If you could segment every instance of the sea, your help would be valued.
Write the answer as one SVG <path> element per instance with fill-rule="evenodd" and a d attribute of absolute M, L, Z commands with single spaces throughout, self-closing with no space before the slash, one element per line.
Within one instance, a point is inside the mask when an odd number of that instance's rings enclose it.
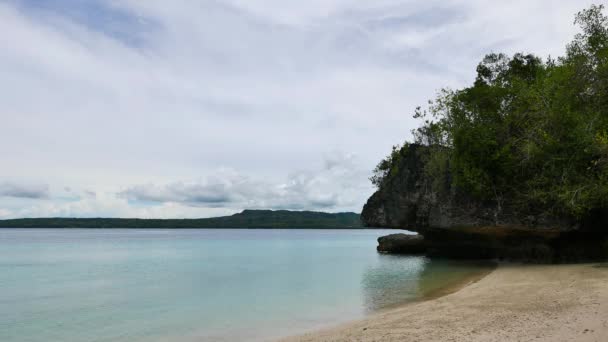
<path fill-rule="evenodd" d="M 487 265 L 427 258 L 423 256 L 399 256 L 376 253 L 377 238 L 396 231 L 375 229 L 108 229 L 9 229 L 0 229 L 0 341 L 45 341 L 269 341 L 358 319 L 403 304 L 424 299 L 441 290 L 487 270 Z"/>

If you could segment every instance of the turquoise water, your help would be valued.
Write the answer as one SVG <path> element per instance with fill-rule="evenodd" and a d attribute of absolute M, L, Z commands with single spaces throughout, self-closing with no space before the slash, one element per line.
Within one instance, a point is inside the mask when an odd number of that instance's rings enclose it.
<path fill-rule="evenodd" d="M 474 267 L 430 260 L 424 257 L 404 257 L 381 255 L 375 251 L 377 237 L 395 231 L 377 230 L 135 230 L 111 229 L 71 230 L 51 229 L 0 229 L 0 341 L 222 341 L 267 340 L 362 317 L 371 312 L 403 302 L 420 298 L 428 288 L 476 271 Z"/>

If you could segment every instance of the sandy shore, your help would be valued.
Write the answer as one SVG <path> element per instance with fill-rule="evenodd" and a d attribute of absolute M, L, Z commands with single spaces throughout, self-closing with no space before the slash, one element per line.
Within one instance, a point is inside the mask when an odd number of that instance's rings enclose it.
<path fill-rule="evenodd" d="M 371 316 L 367 319 L 320 331 L 285 339 L 284 342 L 303 341 L 459 341 L 467 342 L 487 341 L 608 341 L 608 264 L 582 264 L 576 265 L 523 266 L 502 265 L 482 279 L 465 287 L 454 293 L 428 301 L 410 304 Z"/>

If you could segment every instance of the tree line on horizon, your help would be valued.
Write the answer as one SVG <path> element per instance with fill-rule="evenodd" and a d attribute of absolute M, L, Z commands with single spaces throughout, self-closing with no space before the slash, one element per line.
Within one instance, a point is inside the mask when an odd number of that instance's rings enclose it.
<path fill-rule="evenodd" d="M 266 210 L 246 210 L 242 212 L 229 216 L 195 219 L 149 219 L 127 218 L 27 218 L 4 220 L 0 220 L 0 228 L 164 228 L 168 229 L 175 228 L 309 228 L 363 228 L 360 218 L 358 213 L 329 213 L 308 211 Z"/>

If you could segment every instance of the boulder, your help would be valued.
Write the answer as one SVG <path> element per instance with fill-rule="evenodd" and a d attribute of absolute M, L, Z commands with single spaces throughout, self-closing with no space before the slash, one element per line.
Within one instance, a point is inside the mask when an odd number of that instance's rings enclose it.
<path fill-rule="evenodd" d="M 377 250 L 382 253 L 399 254 L 423 254 L 427 251 L 425 242 L 423 236 L 416 234 L 410 234 L 396 233 L 378 238 L 378 245 Z"/>

